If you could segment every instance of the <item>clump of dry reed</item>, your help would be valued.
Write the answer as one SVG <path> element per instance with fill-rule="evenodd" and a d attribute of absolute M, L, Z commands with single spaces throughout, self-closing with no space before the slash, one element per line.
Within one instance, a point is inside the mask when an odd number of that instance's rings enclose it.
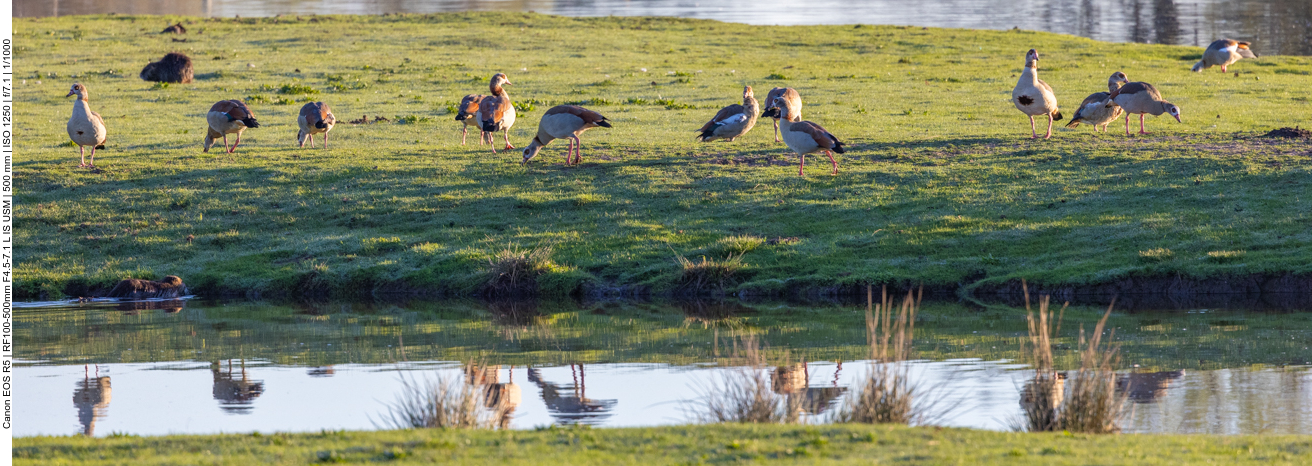
<path fill-rule="evenodd" d="M 1082 325 L 1079 334 L 1080 366 L 1075 375 L 1066 383 L 1066 377 L 1055 370 L 1051 340 L 1060 332 L 1060 324 L 1066 305 L 1062 307 L 1054 323 L 1047 295 L 1040 300 L 1037 316 L 1031 311 L 1028 290 L 1024 283 L 1030 349 L 1021 351 L 1030 357 L 1035 373 L 1022 392 L 1021 403 L 1025 418 L 1023 428 L 1032 431 L 1065 431 L 1087 433 L 1115 433 L 1121 431 L 1121 424 L 1127 414 L 1127 393 L 1117 393 L 1115 365 L 1119 362 L 1119 347 L 1102 341 L 1107 321 L 1114 306 L 1114 300 L 1097 324 L 1092 335 L 1087 339 Z M 1114 329 L 1107 333 L 1109 341 L 1114 335 Z"/>
<path fill-rule="evenodd" d="M 791 423 L 799 421 L 801 397 L 791 397 L 774 391 L 767 371 L 766 362 L 756 338 L 749 335 L 736 340 L 734 352 L 742 361 L 743 365 L 724 372 L 701 391 L 701 395 L 690 410 L 696 421 L 710 423 Z"/>
<path fill-rule="evenodd" d="M 408 378 L 402 375 L 403 388 L 396 401 L 390 405 L 382 423 L 387 427 L 399 429 L 426 428 L 487 429 L 495 428 L 498 424 L 498 413 L 485 407 L 484 390 L 477 384 L 463 383 L 439 375 L 436 380 Z"/>
<path fill-rule="evenodd" d="M 512 243 L 489 259 L 488 280 L 485 289 L 489 294 L 497 296 L 516 296 L 533 295 L 538 291 L 537 280 L 538 276 L 551 270 L 555 265 L 551 260 L 554 249 L 551 245 L 525 250 Z"/>
<path fill-rule="evenodd" d="M 736 283 L 744 267 L 741 254 L 736 256 L 731 254 L 722 260 L 708 259 L 702 255 L 700 262 L 692 261 L 681 255 L 676 255 L 676 260 L 681 270 L 677 285 L 680 289 L 693 292 L 719 290 Z"/>

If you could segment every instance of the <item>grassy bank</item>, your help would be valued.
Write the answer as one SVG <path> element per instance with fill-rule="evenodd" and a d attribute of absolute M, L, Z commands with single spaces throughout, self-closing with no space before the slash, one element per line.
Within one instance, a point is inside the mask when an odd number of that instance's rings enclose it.
<path fill-rule="evenodd" d="M 155 33 L 176 18 L 125 16 L 25 19 L 16 22 L 16 224 L 18 297 L 78 295 L 127 277 L 183 276 L 196 292 L 331 293 L 345 295 L 391 290 L 473 293 L 488 282 L 489 259 L 507 249 L 552 248 L 538 285 L 548 295 L 627 284 L 671 292 L 707 273 L 724 289 L 769 293 L 795 288 L 900 281 L 946 286 L 1027 278 L 1039 284 L 1089 284 L 1136 276 L 1207 277 L 1312 273 L 1309 145 L 1306 141 L 1257 138 L 1270 128 L 1309 124 L 1308 57 L 1269 57 L 1237 63 L 1233 74 L 1188 72 L 1200 48 L 1110 43 L 1047 33 L 855 26 L 763 27 L 669 18 L 564 18 L 520 13 L 244 19 L 191 19 L 185 43 Z M 1154 84 L 1183 110 L 1184 124 L 1150 118 L 1147 138 L 1060 129 L 1052 140 L 1029 141 L 1024 117 L 1008 101 L 1026 48 L 1042 52 L 1041 76 L 1056 89 L 1067 115 L 1116 70 Z M 510 96 L 524 108 L 510 140 L 526 146 L 543 111 L 555 104 L 580 101 L 608 116 L 615 125 L 583 136 L 584 165 L 568 169 L 554 144 L 527 168 L 515 152 L 494 155 L 477 145 L 461 147 L 451 106 L 501 70 L 511 77 Z M 737 96 L 746 83 L 762 97 L 771 86 L 795 86 L 806 103 L 802 113 L 849 142 L 836 178 L 817 165 L 806 178 L 796 177 L 796 162 L 763 126 L 734 143 L 695 144 L 692 130 Z M 64 95 L 72 81 L 83 82 L 110 130 L 109 148 L 97 155 L 98 170 L 79 169 L 63 127 L 72 105 Z M 200 152 L 205 112 L 213 101 L 246 98 L 261 122 L 234 155 Z M 325 100 L 341 120 L 385 116 L 389 122 L 337 126 L 329 150 L 295 148 L 295 113 L 304 100 Z M 196 63 L 194 84 L 152 85 L 135 77 L 142 66 L 172 50 L 187 52 Z M 680 266 L 679 256 L 715 264 L 711 271 Z"/>
<path fill-rule="evenodd" d="M 602 429 L 551 429 L 535 431 L 477 431 L 439 430 L 289 434 L 95 438 L 75 437 L 15 438 L 14 464 L 218 464 L 291 464 L 352 462 L 480 464 L 605 464 L 717 464 L 738 462 L 796 464 L 1042 464 L 1046 465 L 1105 464 L 1303 464 L 1312 459 L 1312 442 L 1300 436 L 1110 435 L 1002 433 L 964 429 L 911 428 L 887 426 L 839 426 L 715 425 L 648 428 Z"/>

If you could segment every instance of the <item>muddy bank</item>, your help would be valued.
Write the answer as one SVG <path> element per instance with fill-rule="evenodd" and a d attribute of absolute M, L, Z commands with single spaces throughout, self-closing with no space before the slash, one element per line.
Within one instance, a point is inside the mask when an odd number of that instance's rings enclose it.
<path fill-rule="evenodd" d="M 1204 307 L 1225 307 L 1272 310 L 1312 310 L 1312 275 L 1272 274 L 1241 277 L 1221 277 L 1200 279 L 1182 276 L 1164 277 L 1129 277 L 1099 284 L 1077 285 L 1028 284 L 1029 291 L 1032 296 L 1047 294 L 1057 301 L 1069 301 L 1073 304 L 1106 304 L 1116 297 L 1118 309 L 1133 311 L 1139 309 L 1186 309 Z M 1021 282 L 1017 280 L 998 284 L 984 284 L 974 287 L 963 294 L 985 301 L 999 301 L 1014 305 L 1023 305 L 1024 293 Z"/>

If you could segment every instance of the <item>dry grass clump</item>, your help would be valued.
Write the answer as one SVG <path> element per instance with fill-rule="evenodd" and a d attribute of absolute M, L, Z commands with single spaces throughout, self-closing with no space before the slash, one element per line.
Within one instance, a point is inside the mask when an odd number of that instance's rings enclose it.
<path fill-rule="evenodd" d="M 402 376 L 403 389 L 396 402 L 389 406 L 388 413 L 382 421 L 385 426 L 398 429 L 429 428 L 486 429 L 496 427 L 496 418 L 493 413 L 484 407 L 484 391 L 474 384 L 464 384 L 439 375 L 436 380 L 416 380 Z"/>
<path fill-rule="evenodd" d="M 1146 250 L 1139 251 L 1139 256 L 1141 260 L 1148 262 L 1163 262 L 1172 259 L 1174 256 L 1174 252 L 1167 248 L 1155 248 Z"/>
<path fill-rule="evenodd" d="M 551 270 L 556 265 L 550 260 L 554 251 L 551 246 L 544 246 L 528 250 L 520 248 L 516 245 L 510 244 L 489 259 L 489 275 L 485 290 L 487 294 L 499 296 L 511 296 L 532 295 L 538 291 L 537 278 L 541 274 Z"/>
<path fill-rule="evenodd" d="M 1206 255 L 1207 260 L 1218 263 L 1232 262 L 1243 258 L 1246 253 L 1244 250 L 1222 250 L 1220 251 L 1209 251 Z"/>
<path fill-rule="evenodd" d="M 695 262 L 677 254 L 676 259 L 682 270 L 677 285 L 680 290 L 696 291 L 714 289 L 721 289 L 736 282 L 737 276 L 744 268 L 741 255 L 735 256 L 731 255 L 722 260 L 710 259 L 702 255 L 700 262 Z"/>
<path fill-rule="evenodd" d="M 716 242 L 708 248 L 711 253 L 716 255 L 739 256 L 752 251 L 766 244 L 766 240 L 764 237 L 749 235 L 737 235 L 723 238 Z"/>
<path fill-rule="evenodd" d="M 727 371 L 705 388 L 690 410 L 697 421 L 709 423 L 792 423 L 797 421 L 801 412 L 801 397 L 792 397 L 774 391 L 758 341 L 754 336 L 745 336 L 736 341 L 734 352 L 743 362 L 742 366 Z"/>

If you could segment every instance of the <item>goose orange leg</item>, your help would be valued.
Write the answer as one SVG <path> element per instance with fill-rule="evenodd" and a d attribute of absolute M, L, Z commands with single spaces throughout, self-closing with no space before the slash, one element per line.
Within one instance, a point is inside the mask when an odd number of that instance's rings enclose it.
<path fill-rule="evenodd" d="M 779 136 L 779 121 L 778 119 L 774 119 L 774 126 L 775 142 L 778 143 L 782 142 Z"/>
<path fill-rule="evenodd" d="M 326 149 L 327 149 L 327 144 L 328 134 L 326 131 L 323 136 L 323 148 Z"/>
<path fill-rule="evenodd" d="M 833 156 L 831 151 L 827 150 L 826 149 L 825 153 L 830 159 L 833 166 L 833 170 L 832 175 L 837 175 L 837 163 Z"/>
<path fill-rule="evenodd" d="M 1150 133 L 1145 131 L 1144 122 L 1145 114 L 1140 114 L 1140 119 L 1141 129 L 1139 133 L 1140 134 L 1145 134 L 1143 135 L 1150 134 Z"/>
<path fill-rule="evenodd" d="M 1032 135 L 1031 139 L 1033 139 L 1037 138 L 1037 135 L 1036 128 L 1033 116 L 1031 115 L 1029 118 L 1031 123 Z"/>
<path fill-rule="evenodd" d="M 1129 123 L 1130 115 L 1131 114 L 1127 113 L 1125 119 L 1125 130 L 1126 136 L 1130 136 L 1131 134 L 1129 128 Z"/>
<path fill-rule="evenodd" d="M 1053 118 L 1051 114 L 1048 115 L 1048 120 L 1049 120 L 1047 132 L 1044 138 L 1046 139 L 1051 138 L 1052 134 L 1053 120 Z"/>
<path fill-rule="evenodd" d="M 228 149 L 228 153 L 233 153 L 238 145 L 240 144 L 240 138 L 241 136 L 239 132 L 232 146 Z M 226 145 L 226 140 L 225 143 Z"/>
<path fill-rule="evenodd" d="M 468 126 L 466 124 L 463 129 L 462 136 L 462 146 L 466 144 L 468 130 Z"/>
<path fill-rule="evenodd" d="M 799 154 L 799 176 L 804 176 L 804 171 L 805 155 L 800 153 Z"/>
<path fill-rule="evenodd" d="M 79 164 L 79 168 L 86 167 L 88 166 L 86 162 L 85 151 L 85 147 L 80 145 L 79 146 L 81 158 L 81 163 Z M 93 150 L 94 152 L 94 148 L 93 146 Z"/>
<path fill-rule="evenodd" d="M 504 129 L 506 130 L 503 130 L 503 136 L 505 143 L 505 150 L 510 150 L 516 148 L 509 142 L 508 137 L 508 129 Z"/>

